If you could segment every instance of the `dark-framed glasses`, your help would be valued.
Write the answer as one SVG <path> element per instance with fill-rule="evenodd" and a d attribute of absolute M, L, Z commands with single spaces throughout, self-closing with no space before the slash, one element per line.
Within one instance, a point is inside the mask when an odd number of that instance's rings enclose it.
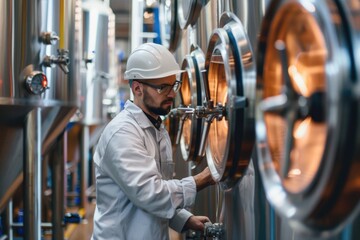
<path fill-rule="evenodd" d="M 172 90 L 176 93 L 178 92 L 181 86 L 181 81 L 176 80 L 174 84 L 170 85 L 171 84 L 164 84 L 158 85 L 152 84 L 145 82 L 139 82 L 152 88 L 156 89 L 159 94 L 163 94 L 164 93 L 168 94 Z"/>

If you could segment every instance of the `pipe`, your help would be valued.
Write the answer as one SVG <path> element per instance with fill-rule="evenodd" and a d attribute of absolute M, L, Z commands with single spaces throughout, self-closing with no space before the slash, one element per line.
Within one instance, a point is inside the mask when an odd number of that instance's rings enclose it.
<path fill-rule="evenodd" d="M 90 133 L 89 126 L 84 125 L 83 127 L 82 125 L 81 136 L 81 174 L 80 179 L 81 183 L 80 188 L 80 206 L 86 210 L 87 204 L 87 196 L 86 191 L 88 186 L 89 168 L 89 162 L 88 164 L 89 158 L 89 147 L 90 149 L 89 143 Z"/>
<path fill-rule="evenodd" d="M 10 240 L 14 239 L 13 238 L 13 227 L 12 229 L 13 221 L 13 203 L 12 199 L 8 202 L 7 213 L 7 225 L 6 223 L 8 238 Z"/>
<path fill-rule="evenodd" d="M 58 139 L 58 141 L 54 150 L 52 153 L 52 165 L 51 163 L 52 171 L 52 240 L 64 240 L 63 220 L 65 209 L 65 198 L 64 200 L 65 194 L 65 176 L 64 178 L 65 170 L 65 155 L 66 145 L 65 143 L 67 135 L 65 131 L 65 133 L 61 135 Z"/>
<path fill-rule="evenodd" d="M 24 239 L 35 240 L 41 239 L 41 108 L 35 108 L 26 116 L 24 131 L 24 175 Z"/>

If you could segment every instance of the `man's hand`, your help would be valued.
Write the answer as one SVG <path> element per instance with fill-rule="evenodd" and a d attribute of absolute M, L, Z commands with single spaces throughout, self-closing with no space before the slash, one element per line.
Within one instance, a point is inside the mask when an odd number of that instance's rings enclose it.
<path fill-rule="evenodd" d="M 205 224 L 206 222 L 210 222 L 209 218 L 205 216 L 196 216 L 192 215 L 187 221 L 185 225 L 186 228 L 189 229 L 197 231 L 204 231 Z"/>

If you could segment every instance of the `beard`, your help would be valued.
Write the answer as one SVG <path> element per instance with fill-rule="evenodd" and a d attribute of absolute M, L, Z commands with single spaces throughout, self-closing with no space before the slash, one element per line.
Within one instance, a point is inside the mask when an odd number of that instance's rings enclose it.
<path fill-rule="evenodd" d="M 150 94 L 147 93 L 147 91 L 144 91 L 144 97 L 143 101 L 146 108 L 151 112 L 157 115 L 161 115 L 162 116 L 166 115 L 170 112 L 171 108 L 171 106 L 164 108 L 166 107 L 162 107 L 163 104 L 174 101 L 173 98 L 168 98 L 160 103 L 160 106 L 154 106 L 154 102 L 153 99 Z"/>

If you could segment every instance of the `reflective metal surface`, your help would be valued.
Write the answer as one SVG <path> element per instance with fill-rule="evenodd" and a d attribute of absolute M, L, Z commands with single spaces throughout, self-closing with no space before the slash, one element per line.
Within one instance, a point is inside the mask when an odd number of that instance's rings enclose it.
<path fill-rule="evenodd" d="M 260 175 L 257 169 L 254 168 L 253 159 L 249 164 L 240 181 L 229 191 L 225 192 L 224 201 L 225 211 L 223 220 L 226 231 L 226 239 L 280 239 L 271 234 L 276 231 L 270 227 L 264 227 L 275 223 L 275 219 L 272 219 L 270 207 L 266 200 L 265 193 L 262 187 L 261 182 Z"/>
<path fill-rule="evenodd" d="M 0 30 L 2 33 L 3 37 L 0 38 L 0 46 L 3 46 L 3 50 L 0 53 L 0 77 L 1 81 L 0 94 L 1 97 L 13 97 L 15 93 L 15 89 L 12 71 L 10 71 L 12 68 L 12 50 L 11 45 L 12 47 L 12 41 L 11 37 L 13 32 L 12 11 L 12 6 L 11 2 L 7 1 L 2 1 L 0 4 L 0 12 L 1 16 L 0 25 Z"/>
<path fill-rule="evenodd" d="M 24 140 L 27 144 L 24 144 L 24 182 L 23 186 L 24 192 L 23 197 L 24 213 L 24 235 L 29 239 L 37 239 L 41 238 L 41 209 L 42 197 L 41 166 L 42 162 L 41 151 L 41 108 L 36 108 L 28 114 L 25 120 L 24 135 Z"/>
<path fill-rule="evenodd" d="M 82 38 L 83 50 L 81 72 L 82 83 L 81 90 L 82 101 L 80 110 L 82 114 L 81 124 L 89 125 L 93 125 L 105 123 L 107 120 L 107 110 L 104 104 L 106 95 L 105 93 L 110 84 L 113 88 L 113 83 L 115 76 L 111 65 L 115 54 L 114 49 L 115 40 L 114 35 L 110 36 L 115 26 L 113 20 L 114 20 L 112 11 L 107 4 L 101 1 L 89 1 L 82 4 L 83 23 L 83 34 Z"/>
<path fill-rule="evenodd" d="M 172 145 L 173 155 L 177 149 L 177 144 L 176 144 L 178 132 L 179 130 L 179 116 L 169 114 L 166 117 L 163 121 L 163 123 L 169 134 L 169 135 Z"/>
<path fill-rule="evenodd" d="M 349 17 L 349 21 L 350 23 L 349 25 L 352 37 L 352 44 L 353 42 L 352 50 L 353 56 L 356 63 L 356 70 L 357 82 L 360 83 L 360 1 L 358 0 L 344 0 L 344 4 L 345 3 L 347 7 L 345 11 L 345 15 Z"/>
<path fill-rule="evenodd" d="M 284 239 L 305 240 L 325 239 L 330 240 L 359 239 L 359 206 L 358 191 L 359 175 L 358 162 L 360 138 L 358 123 L 359 65 L 359 0 L 321 1 L 262 1 L 209 1 L 201 11 L 196 25 L 192 26 L 196 33 L 196 41 L 205 53 L 208 47 L 214 49 L 207 56 L 209 69 L 206 74 L 210 91 L 206 92 L 206 101 L 201 108 L 193 109 L 192 113 L 205 119 L 208 125 L 209 137 L 213 137 L 211 147 L 215 158 L 209 164 L 220 185 L 224 187 L 223 182 L 218 180 L 234 162 L 228 162 L 222 166 L 221 158 L 229 154 L 233 160 L 235 155 L 225 149 L 235 141 L 227 142 L 230 127 L 226 125 L 228 120 L 227 107 L 229 90 L 233 89 L 225 79 L 229 74 L 227 69 L 233 66 L 237 57 L 228 62 L 226 55 L 221 53 L 234 49 L 217 46 L 229 41 L 228 33 L 230 29 L 217 30 L 220 25 L 220 13 L 227 10 L 235 14 L 241 22 L 257 58 L 258 88 L 256 92 L 258 101 L 253 106 L 261 120 L 257 121 L 257 133 L 260 140 L 256 147 L 260 156 L 253 152 L 250 163 L 242 171 L 241 179 L 230 188 L 215 189 L 215 195 L 207 195 L 200 192 L 193 213 L 212 216 L 211 221 L 224 224 L 227 239 Z M 186 85 L 184 90 L 188 96 L 185 101 L 190 101 L 191 85 Z M 199 167 L 191 170 L 200 171 Z M 182 41 L 187 42 L 187 36 Z M 266 18 L 262 19 L 266 11 Z"/>
<path fill-rule="evenodd" d="M 191 53 L 185 57 L 182 63 L 182 69 L 186 71 L 181 74 L 181 79 L 182 83 L 180 91 L 181 103 L 180 103 L 184 108 L 189 107 L 194 109 L 198 106 L 201 106 L 205 99 L 205 95 L 203 83 L 205 78 L 204 74 L 205 68 L 205 58 L 204 54 L 200 48 L 196 46 L 192 46 Z M 194 161 L 196 166 L 203 158 L 203 156 L 199 156 L 199 152 L 203 123 L 203 118 L 198 118 L 193 114 L 191 115 L 182 115 L 180 121 L 180 127 L 177 142 L 181 150 L 182 156 L 185 161 Z"/>
<path fill-rule="evenodd" d="M 187 26 L 191 25 L 195 25 L 198 19 L 201 10 L 204 3 L 200 0 L 191 0 L 187 1 L 179 1 L 177 11 L 179 24 L 181 29 L 183 29 L 187 28 Z"/>
<path fill-rule="evenodd" d="M 75 0 L 64 2 L 54 0 L 43 3 L 41 11 L 44 15 L 43 22 L 43 32 L 56 32 L 59 38 L 55 45 L 41 44 L 40 55 L 42 58 L 42 67 L 44 72 L 48 79 L 49 87 L 44 93 L 42 102 L 47 103 L 53 102 L 50 106 L 46 105 L 42 110 L 43 154 L 47 151 L 50 146 L 64 129 L 75 112 L 80 105 L 80 99 L 79 90 L 81 83 L 80 74 L 81 54 L 82 50 L 81 41 L 82 28 L 81 23 L 81 0 Z M 49 56 L 57 61 L 49 67 L 44 67 L 44 59 Z"/>
<path fill-rule="evenodd" d="M 239 19 L 242 23 L 245 29 L 249 39 L 250 43 L 255 54 L 256 54 L 257 50 L 257 45 L 258 39 L 260 32 L 261 23 L 266 10 L 271 0 L 255 0 L 251 1 L 245 0 L 225 0 L 223 6 L 224 10 L 233 12 Z"/>
<path fill-rule="evenodd" d="M 220 28 L 214 30 L 212 37 L 210 39 L 206 56 L 207 84 L 208 93 L 207 100 L 210 105 L 207 107 L 218 109 L 221 113 L 207 119 L 207 124 L 210 125 L 208 135 L 208 146 L 206 149 L 206 153 L 208 164 L 213 176 L 216 180 L 221 182 L 222 187 L 226 189 L 232 187 L 242 176 L 249 163 L 254 143 L 255 134 L 254 129 L 255 78 L 255 68 L 252 50 L 248 39 L 241 23 L 233 13 L 226 12 L 221 16 L 220 23 Z M 216 106 L 211 106 L 211 102 L 216 103 Z"/>
<path fill-rule="evenodd" d="M 200 16 L 199 17 L 196 26 L 195 24 L 196 32 L 196 41 L 197 43 L 204 52 L 206 52 L 208 43 L 213 30 L 217 28 L 219 20 L 221 13 L 219 10 L 220 7 L 218 1 L 208 1 L 203 7 L 200 12 Z"/>
<path fill-rule="evenodd" d="M 173 0 L 161 0 L 160 3 L 159 10 L 159 14 L 161 25 L 160 23 L 161 31 L 160 29 L 162 45 L 166 46 L 171 52 L 174 52 L 177 48 L 180 42 L 181 34 L 181 29 L 179 23 L 178 16 L 178 12 L 177 12 L 179 1 Z"/>
<path fill-rule="evenodd" d="M 281 215 L 289 219 L 296 231 L 325 235 L 340 229 L 345 220 L 351 215 L 359 199 L 360 194 L 358 185 L 354 183 L 360 180 L 360 176 L 353 173 L 359 171 L 359 165 L 350 159 L 358 159 L 355 148 L 357 124 L 354 120 L 359 112 L 355 102 L 355 96 L 349 88 L 356 80 L 354 74 L 356 66 L 352 54 L 351 36 L 348 23 L 344 13 L 345 6 L 336 1 L 318 1 L 314 2 L 292 1 L 273 1 L 262 25 L 259 48 L 257 88 L 258 105 L 256 119 L 257 145 L 259 156 L 259 165 L 269 201 Z"/>
<path fill-rule="evenodd" d="M 287 21 L 289 25 L 283 24 L 277 32 L 287 29 L 286 36 L 268 36 L 274 45 L 279 44 L 281 39 L 285 39 L 287 63 L 284 67 L 279 51 L 278 46 L 268 49 L 266 61 L 274 66 L 266 66 L 264 82 L 264 92 L 263 97 L 266 98 L 273 96 L 285 97 L 282 93 L 284 88 L 290 88 L 285 90 L 289 92 L 294 91 L 294 94 L 300 95 L 298 101 L 311 101 L 310 97 L 318 93 L 320 97 L 324 93 L 327 86 L 325 75 L 325 62 L 328 54 L 324 38 L 319 27 L 310 13 L 304 12 L 300 13 L 294 12 L 292 16 L 290 14 Z M 318 117 L 322 119 L 316 119 L 316 116 L 305 116 L 299 119 L 294 115 L 298 115 L 289 111 L 285 118 L 281 115 L 269 111 L 264 114 L 265 125 L 268 130 L 268 139 L 270 151 L 277 171 L 279 175 L 283 176 L 283 183 L 287 191 L 294 193 L 298 193 L 302 191 L 313 181 L 315 173 L 318 171 L 324 150 L 328 129 L 327 123 L 323 121 L 323 116 Z M 281 69 L 286 67 L 292 83 L 288 83 Z M 291 166 L 287 166 L 286 160 L 287 154 L 291 154 Z M 287 97 L 286 102 L 291 97 Z"/>
<path fill-rule="evenodd" d="M 65 127 L 78 106 L 79 102 L 78 87 L 79 78 L 73 77 L 76 72 L 73 68 L 72 74 L 67 74 L 68 63 L 73 61 L 73 56 L 77 53 L 68 53 L 69 49 L 76 51 L 77 35 L 76 27 L 79 23 L 79 11 L 76 11 L 79 1 L 68 1 L 62 5 L 56 0 L 52 1 L 6 1 L 1 8 L 1 27 L 7 33 L 2 35 L 0 42 L 2 49 L 8 49 L 1 52 L 1 61 L 5 64 L 1 64 L 0 76 L 1 80 L 0 103 L 1 114 L 0 119 L 0 124 L 3 131 L 17 137 L 10 137 L 0 145 L 1 158 L 0 163 L 1 188 L 0 195 L 0 209 L 2 209 L 9 198 L 22 181 L 24 141 L 24 121 L 28 113 L 37 107 L 41 107 L 41 154 L 45 154 Z M 35 94 L 25 87 L 25 80 L 28 76 L 32 76 L 34 72 L 41 72 L 46 74 L 48 87 L 40 94 Z M 45 68 L 44 59 L 48 56 L 52 56 L 52 68 Z M 59 21 L 67 26 L 66 30 L 71 32 L 66 32 L 64 28 L 60 26 Z M 57 51 L 60 47 L 63 51 Z M 11 165 L 12 170 L 8 171 Z"/>

